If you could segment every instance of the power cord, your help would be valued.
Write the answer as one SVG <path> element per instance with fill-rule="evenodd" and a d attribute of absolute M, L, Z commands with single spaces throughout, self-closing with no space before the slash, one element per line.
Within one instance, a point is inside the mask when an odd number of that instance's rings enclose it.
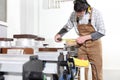
<path fill-rule="evenodd" d="M 95 64 L 91 62 L 90 61 L 91 67 L 93 65 L 95 69 L 96 73 L 96 80 L 98 80 L 98 72 Z"/>

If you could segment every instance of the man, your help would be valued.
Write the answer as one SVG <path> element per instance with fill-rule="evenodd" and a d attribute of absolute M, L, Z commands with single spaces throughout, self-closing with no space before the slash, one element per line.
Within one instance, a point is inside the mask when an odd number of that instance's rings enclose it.
<path fill-rule="evenodd" d="M 100 38 L 104 36 L 105 35 L 105 31 L 104 24 L 102 17 L 99 11 L 89 5 L 86 0 L 75 0 L 74 3 L 74 10 L 71 15 L 70 18 L 67 23 L 55 36 L 55 40 L 56 42 L 60 42 L 59 38 L 62 38 L 62 36 L 73 28 L 75 28 L 76 33 L 80 36 L 77 38 L 76 39 L 76 43 L 79 44 L 78 53 L 78 58 L 83 59 L 87 59 L 92 63 L 91 68 L 92 66 L 92 80 L 103 80 L 102 73 L 102 47 Z M 88 80 L 88 69 L 86 69 L 85 76 L 85 80 Z"/>

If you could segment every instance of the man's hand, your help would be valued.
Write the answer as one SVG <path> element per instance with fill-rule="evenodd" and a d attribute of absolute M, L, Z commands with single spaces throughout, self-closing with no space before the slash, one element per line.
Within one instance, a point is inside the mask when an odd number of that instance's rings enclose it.
<path fill-rule="evenodd" d="M 76 39 L 76 40 L 78 44 L 82 44 L 87 40 L 91 39 L 91 35 L 87 35 L 85 36 L 81 36 Z"/>
<path fill-rule="evenodd" d="M 60 34 L 56 34 L 54 38 L 55 40 L 55 42 L 61 42 L 60 38 L 61 39 L 62 38 Z"/>

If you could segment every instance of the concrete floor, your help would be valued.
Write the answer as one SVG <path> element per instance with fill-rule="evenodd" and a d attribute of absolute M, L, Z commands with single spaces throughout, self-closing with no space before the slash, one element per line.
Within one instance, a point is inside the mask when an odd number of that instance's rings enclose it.
<path fill-rule="evenodd" d="M 104 75 L 103 76 L 104 80 L 120 80 L 120 70 L 104 70 L 103 73 Z"/>
<path fill-rule="evenodd" d="M 120 80 L 120 70 L 103 70 L 103 80 Z M 6 79 L 4 80 L 22 80 L 22 77 L 19 73 L 18 75 L 16 74 L 12 75 L 5 75 Z M 93 80 L 91 78 L 91 75 L 89 75 L 89 80 Z M 47 80 L 52 80 L 50 79 L 49 79 Z M 77 79 L 76 79 L 74 80 L 79 80 Z"/>
<path fill-rule="evenodd" d="M 103 80 L 120 80 L 120 70 L 103 70 Z M 89 80 L 93 80 L 91 78 L 91 74 L 89 74 Z M 77 80 L 79 79 L 74 79 Z"/>

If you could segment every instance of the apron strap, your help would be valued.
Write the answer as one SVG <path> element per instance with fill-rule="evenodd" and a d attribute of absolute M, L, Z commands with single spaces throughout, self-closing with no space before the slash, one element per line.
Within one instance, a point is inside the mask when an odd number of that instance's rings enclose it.
<path fill-rule="evenodd" d="M 90 12 L 88 13 L 90 13 L 90 17 L 89 18 L 88 23 L 91 24 L 92 14 L 92 8 L 90 8 Z"/>

